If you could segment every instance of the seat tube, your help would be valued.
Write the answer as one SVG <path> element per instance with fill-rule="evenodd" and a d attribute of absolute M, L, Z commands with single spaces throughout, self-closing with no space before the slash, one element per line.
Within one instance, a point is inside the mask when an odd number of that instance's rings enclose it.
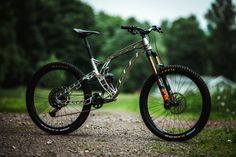
<path fill-rule="evenodd" d="M 89 60 L 91 60 L 91 63 L 93 68 L 96 75 L 97 76 L 99 76 L 99 73 L 95 62 L 93 57 Z"/>
<path fill-rule="evenodd" d="M 96 75 L 97 77 L 99 74 L 95 61 L 94 60 L 94 59 L 90 45 L 86 37 L 82 38 L 84 39 L 85 46 L 87 50 L 89 57 L 90 60 L 93 68 Z"/>
<path fill-rule="evenodd" d="M 82 38 L 84 39 L 85 46 L 89 56 L 89 59 L 93 58 L 93 56 L 91 48 L 89 43 L 86 37 Z"/>

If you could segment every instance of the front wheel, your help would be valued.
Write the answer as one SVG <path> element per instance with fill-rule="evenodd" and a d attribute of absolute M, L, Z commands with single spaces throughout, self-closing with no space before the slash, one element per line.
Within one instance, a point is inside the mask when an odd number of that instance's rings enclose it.
<path fill-rule="evenodd" d="M 189 139 L 193 137 L 199 133 L 204 127 L 209 117 L 210 111 L 211 102 L 210 95 L 208 89 L 206 85 L 199 75 L 194 72 L 188 68 L 181 66 L 168 66 L 160 69 L 160 78 L 167 78 L 169 84 L 173 93 L 173 95 L 177 103 L 169 108 L 165 108 L 159 88 L 157 84 L 157 75 L 151 75 L 144 85 L 141 92 L 140 99 L 140 112 L 145 124 L 152 133 L 161 138 L 165 140 L 172 141 L 184 141 Z"/>

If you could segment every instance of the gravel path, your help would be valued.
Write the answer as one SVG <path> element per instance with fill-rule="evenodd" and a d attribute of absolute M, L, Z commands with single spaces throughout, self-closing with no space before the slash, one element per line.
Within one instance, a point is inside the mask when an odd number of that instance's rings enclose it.
<path fill-rule="evenodd" d="M 0 113 L 0 156 L 67 156 L 170 156 L 158 152 L 157 150 L 152 149 L 152 145 L 156 142 L 160 142 L 164 145 L 166 142 L 154 136 L 144 125 L 140 116 L 126 113 L 122 113 L 107 111 L 96 111 L 91 113 L 89 118 L 83 126 L 69 135 L 62 136 L 60 135 L 50 135 L 38 129 L 31 121 L 27 114 Z M 222 122 L 213 121 L 207 124 L 207 128 L 216 127 L 228 127 L 226 126 L 222 126 Z M 224 125 L 235 126 L 235 125 L 224 123 Z"/>

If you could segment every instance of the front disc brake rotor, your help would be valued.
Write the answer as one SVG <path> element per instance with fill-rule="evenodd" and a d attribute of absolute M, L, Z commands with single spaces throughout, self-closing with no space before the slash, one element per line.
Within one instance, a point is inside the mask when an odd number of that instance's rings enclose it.
<path fill-rule="evenodd" d="M 187 104 L 186 106 L 186 101 L 184 95 L 180 93 L 174 93 L 175 103 L 172 103 L 175 105 L 171 105 L 170 112 L 174 114 L 180 114 L 184 112 L 186 108 Z"/>

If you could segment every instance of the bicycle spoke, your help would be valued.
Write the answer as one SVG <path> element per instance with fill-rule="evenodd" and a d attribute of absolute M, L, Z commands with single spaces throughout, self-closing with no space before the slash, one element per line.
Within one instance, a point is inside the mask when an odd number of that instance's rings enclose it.
<path fill-rule="evenodd" d="M 74 87 L 68 91 L 65 89 L 73 84 L 78 80 L 75 77 L 66 71 L 62 70 L 57 70 L 55 71 L 50 71 L 42 77 L 35 88 L 34 95 L 35 110 L 39 116 L 40 120 L 47 125 L 53 127 L 64 127 L 71 124 L 77 119 L 81 112 L 85 103 L 84 98 L 91 95 L 83 93 L 85 92 L 81 90 L 81 84 L 75 88 Z M 57 80 L 50 81 L 49 78 L 54 78 L 52 77 L 57 76 Z M 53 113 L 55 114 L 53 117 Z"/>
<path fill-rule="evenodd" d="M 195 124 L 198 117 L 194 118 L 189 117 L 187 113 L 194 109 L 195 114 L 196 113 L 200 113 L 201 111 L 201 107 L 200 105 L 197 109 L 197 104 L 195 100 L 193 99 L 201 99 L 198 89 L 194 82 L 188 78 L 188 77 L 177 74 L 178 75 L 166 75 L 167 80 L 174 94 L 175 99 L 180 99 L 181 101 L 182 106 L 177 107 L 173 107 L 170 109 L 165 109 L 164 106 L 161 93 L 160 93 L 158 88 L 155 83 L 149 92 L 148 101 L 148 106 L 149 114 L 158 129 L 166 132 L 170 134 L 178 134 L 186 131 L 192 128 Z"/>

